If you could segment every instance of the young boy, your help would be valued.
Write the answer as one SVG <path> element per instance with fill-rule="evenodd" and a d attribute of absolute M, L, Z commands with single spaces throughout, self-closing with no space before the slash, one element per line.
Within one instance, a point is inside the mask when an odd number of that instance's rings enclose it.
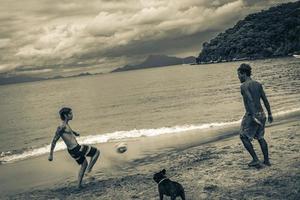
<path fill-rule="evenodd" d="M 269 123 L 272 123 L 273 119 L 269 103 L 262 86 L 259 82 L 251 79 L 251 69 L 250 65 L 242 63 L 237 71 L 239 79 L 242 84 L 241 87 L 241 93 L 243 97 L 244 106 L 246 111 L 242 121 L 240 133 L 240 137 L 245 147 L 252 157 L 253 160 L 247 165 L 249 166 L 260 167 L 260 163 L 258 158 L 254 150 L 251 142 L 253 138 L 257 139 L 259 143 L 264 156 L 264 165 L 270 166 L 268 151 L 268 146 L 264 138 L 264 133 L 265 127 L 266 117 L 261 104 L 260 99 L 262 99 L 268 113 L 268 119 Z"/>
<path fill-rule="evenodd" d="M 69 153 L 76 161 L 81 167 L 79 171 L 78 180 L 78 188 L 81 188 L 82 185 L 81 185 L 84 174 L 87 169 L 88 174 L 92 169 L 98 158 L 100 154 L 100 151 L 94 147 L 86 145 L 79 145 L 75 137 L 80 135 L 76 132 L 72 130 L 68 123 L 69 121 L 73 119 L 72 109 L 71 108 L 63 107 L 59 112 L 60 117 L 62 121 L 62 125 L 58 127 L 51 144 L 51 148 L 50 153 L 48 160 L 51 161 L 53 160 L 53 153 L 56 143 L 59 139 L 60 138 L 62 138 L 66 145 Z M 86 159 L 86 156 L 91 157 L 89 164 L 88 163 Z"/>

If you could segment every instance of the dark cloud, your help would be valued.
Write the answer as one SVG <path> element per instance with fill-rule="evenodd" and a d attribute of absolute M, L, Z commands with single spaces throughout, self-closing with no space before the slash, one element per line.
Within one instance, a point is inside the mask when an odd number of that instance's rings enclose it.
<path fill-rule="evenodd" d="M 86 2 L 79 0 L 71 1 L 51 0 L 30 0 L 24 1 L 13 0 L 1 2 L 0 13 L 0 59 L 0 72 L 11 71 L 18 69 L 22 71 L 30 70 L 35 73 L 37 69 L 44 73 L 43 68 L 57 70 L 62 68 L 91 67 L 117 67 L 127 62 L 133 62 L 138 59 L 149 54 L 163 54 L 181 55 L 187 52 L 197 56 L 203 42 L 209 39 L 217 33 L 231 26 L 246 15 L 286 1 L 272 0 L 261 1 L 255 0 L 209 0 L 205 1 L 193 0 L 164 0 L 126 0 L 122 1 L 92 0 Z M 30 69 L 25 67 L 30 65 Z"/>

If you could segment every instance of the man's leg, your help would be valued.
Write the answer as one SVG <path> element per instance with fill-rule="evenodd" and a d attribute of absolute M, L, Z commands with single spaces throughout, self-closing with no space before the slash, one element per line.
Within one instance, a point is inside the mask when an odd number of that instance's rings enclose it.
<path fill-rule="evenodd" d="M 271 166 L 271 164 L 269 160 L 268 150 L 268 146 L 267 143 L 264 138 L 262 138 L 257 141 L 259 142 L 264 158 L 264 164 L 268 166 Z"/>
<path fill-rule="evenodd" d="M 88 173 L 91 172 L 92 169 L 98 158 L 100 154 L 100 151 L 98 150 L 97 149 L 95 153 L 91 158 L 91 159 L 87 168 L 87 171 Z"/>
<path fill-rule="evenodd" d="M 246 136 L 242 135 L 240 135 L 241 141 L 242 141 L 244 146 L 248 152 L 249 152 L 252 157 L 253 160 L 247 165 L 251 166 L 255 166 L 259 165 L 259 160 L 254 150 L 253 146 L 251 142 Z"/>
<path fill-rule="evenodd" d="M 79 171 L 78 178 L 78 188 L 82 187 L 81 186 L 82 180 L 88 164 L 86 159 L 84 159 L 83 164 L 82 162 L 81 167 Z"/>

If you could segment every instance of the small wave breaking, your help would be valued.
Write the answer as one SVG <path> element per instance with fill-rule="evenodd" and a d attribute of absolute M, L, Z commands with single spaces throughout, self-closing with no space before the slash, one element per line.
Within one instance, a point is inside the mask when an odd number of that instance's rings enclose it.
<path fill-rule="evenodd" d="M 150 129 L 135 129 L 127 131 L 118 131 L 110 133 L 90 135 L 88 136 L 78 137 L 77 139 L 80 144 L 95 144 L 106 143 L 110 141 L 115 141 L 127 139 L 131 138 L 146 137 L 151 137 L 166 134 L 173 134 L 185 132 L 190 131 L 211 129 L 214 128 L 223 128 L 239 124 L 242 120 L 237 120 L 237 121 L 213 123 L 185 125 L 169 127 L 165 127 Z M 4 164 L 5 163 L 9 163 L 29 158 L 38 156 L 49 153 L 50 149 L 50 145 L 45 145 L 45 146 L 33 149 L 22 151 L 24 152 L 18 153 L 6 152 L 2 152 L 0 158 L 0 163 Z M 289 110 L 277 112 L 274 116 L 282 116 L 296 112 L 299 112 L 300 110 L 299 108 Z M 55 151 L 60 151 L 66 149 L 65 144 L 61 141 L 56 144 Z"/>

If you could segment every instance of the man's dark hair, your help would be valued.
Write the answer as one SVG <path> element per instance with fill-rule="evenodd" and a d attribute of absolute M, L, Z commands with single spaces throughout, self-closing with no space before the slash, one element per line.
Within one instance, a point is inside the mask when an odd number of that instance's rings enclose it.
<path fill-rule="evenodd" d="M 65 120 L 65 115 L 68 115 L 72 110 L 72 109 L 68 107 L 64 107 L 60 109 L 59 114 L 61 119 L 64 120 Z"/>
<path fill-rule="evenodd" d="M 248 64 L 242 63 L 238 69 L 238 71 L 242 74 L 246 74 L 247 76 L 251 76 L 251 66 Z"/>

